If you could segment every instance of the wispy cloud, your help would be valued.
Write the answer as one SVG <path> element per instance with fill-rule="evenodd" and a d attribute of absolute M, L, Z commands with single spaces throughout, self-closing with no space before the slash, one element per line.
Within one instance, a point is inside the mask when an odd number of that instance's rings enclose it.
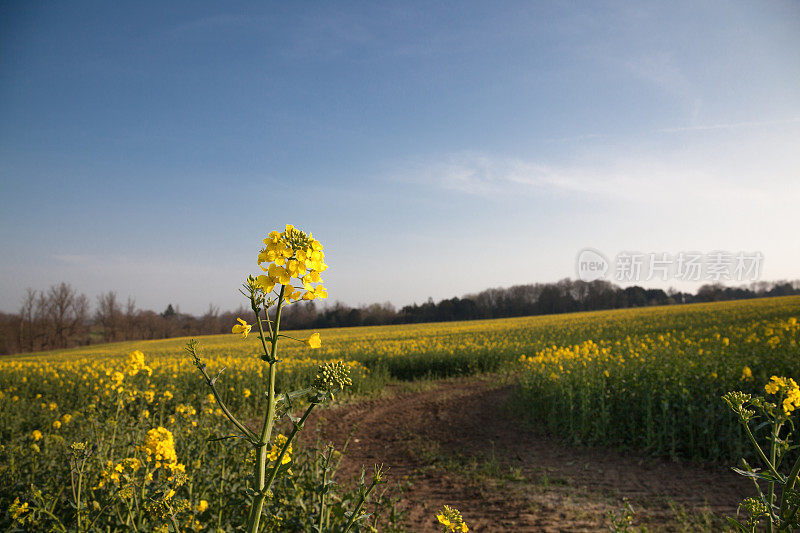
<path fill-rule="evenodd" d="M 760 121 L 750 121 L 727 123 L 704 125 L 699 125 L 660 129 L 655 131 L 664 133 L 687 132 L 715 130 L 726 130 L 750 127 L 780 125 L 800 123 L 800 116 L 795 118 Z"/>
<path fill-rule="evenodd" d="M 661 51 L 647 54 L 627 61 L 625 65 L 634 76 L 678 97 L 695 99 L 693 85 L 672 53 Z"/>
<path fill-rule="evenodd" d="M 619 157 L 595 164 L 554 165 L 516 158 L 511 158 L 466 152 L 447 155 L 437 162 L 416 165 L 406 168 L 403 174 L 407 179 L 466 194 L 484 196 L 529 195 L 551 195 L 588 197 L 620 202 L 630 202 L 645 205 L 675 203 L 685 205 L 706 202 L 746 202 L 750 205 L 766 204 L 775 194 L 755 179 L 739 176 L 733 179 L 722 170 L 710 168 L 695 161 L 645 157 L 633 158 Z M 797 194 L 796 188 L 784 190 L 784 194 Z"/>
<path fill-rule="evenodd" d="M 599 139 L 607 136 L 603 134 L 591 133 L 586 134 L 582 134 L 578 135 L 546 139 L 546 142 L 551 143 L 561 143 L 578 142 L 590 140 Z"/>

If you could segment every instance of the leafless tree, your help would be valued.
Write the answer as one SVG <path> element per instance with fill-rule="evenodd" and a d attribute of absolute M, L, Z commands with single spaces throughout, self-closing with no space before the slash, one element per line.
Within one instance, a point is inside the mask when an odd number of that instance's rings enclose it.
<path fill-rule="evenodd" d="M 88 334 L 89 324 L 90 306 L 89 299 L 83 294 L 78 294 L 74 296 L 72 310 L 72 319 L 70 324 L 69 335 L 72 342 L 78 344 L 88 344 L 90 340 Z"/>
<path fill-rule="evenodd" d="M 219 307 L 210 303 L 207 311 L 201 318 L 200 328 L 202 333 L 209 334 L 217 333 L 219 326 Z"/>
<path fill-rule="evenodd" d="M 66 347 L 68 330 L 70 321 L 70 313 L 72 309 L 75 297 L 74 292 L 68 284 L 62 282 L 61 284 L 51 286 L 48 291 L 47 295 L 49 312 L 53 326 L 53 333 L 56 348 L 62 348 Z"/>
<path fill-rule="evenodd" d="M 102 327 L 102 332 L 104 341 L 109 342 L 117 339 L 121 314 L 120 306 L 117 300 L 117 294 L 113 291 L 108 292 L 97 296 L 98 303 L 98 307 L 96 311 L 96 320 Z"/>
<path fill-rule="evenodd" d="M 49 302 L 43 290 L 37 293 L 35 307 L 35 336 L 37 349 L 41 349 L 52 346 L 53 333 L 52 332 L 52 326 L 49 320 Z"/>
<path fill-rule="evenodd" d="M 27 288 L 20 311 L 19 348 L 31 351 L 35 350 L 34 331 L 35 311 L 37 296 L 37 291 L 31 288 Z"/>
<path fill-rule="evenodd" d="M 135 300 L 130 296 L 128 296 L 125 306 L 123 315 L 121 318 L 121 330 L 122 340 L 132 340 L 137 338 L 137 314 Z"/>

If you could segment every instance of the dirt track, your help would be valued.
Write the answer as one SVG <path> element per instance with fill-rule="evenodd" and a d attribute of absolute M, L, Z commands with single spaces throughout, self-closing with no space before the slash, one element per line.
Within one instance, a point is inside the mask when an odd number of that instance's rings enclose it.
<path fill-rule="evenodd" d="M 518 427 L 504 407 L 512 388 L 495 384 L 489 377 L 439 381 L 415 392 L 392 391 L 387 397 L 337 407 L 322 413 L 322 436 L 340 448 L 357 423 L 339 478 L 344 480 L 360 471 L 360 467 L 381 463 L 390 468 L 390 480 L 396 485 L 404 485 L 403 502 L 409 531 L 437 531 L 433 515 L 445 502 L 460 509 L 472 531 L 608 531 L 608 511 L 618 511 L 626 497 L 637 511 L 637 523 L 645 523 L 650 530 L 687 530 L 686 522 L 676 522 L 669 500 L 692 512 L 709 511 L 718 514 L 734 514 L 737 502 L 749 494 L 749 484 L 726 468 L 681 464 L 630 453 L 623 454 L 607 449 L 569 446 L 538 431 Z"/>

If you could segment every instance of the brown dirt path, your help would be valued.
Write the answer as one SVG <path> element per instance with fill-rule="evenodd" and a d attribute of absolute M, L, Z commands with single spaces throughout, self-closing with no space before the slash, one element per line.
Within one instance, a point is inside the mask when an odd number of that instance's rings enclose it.
<path fill-rule="evenodd" d="M 434 513 L 445 503 L 460 509 L 472 531 L 556 532 L 565 531 L 608 531 L 608 511 L 619 511 L 623 497 L 629 499 L 637 514 L 636 524 L 645 524 L 650 531 L 682 531 L 701 527 L 678 519 L 668 502 L 674 502 L 690 513 L 709 512 L 719 515 L 736 513 L 736 504 L 750 493 L 747 482 L 726 468 L 684 464 L 650 458 L 637 453 L 622 453 L 608 449 L 569 446 L 534 429 L 519 428 L 505 406 L 512 388 L 488 377 L 444 380 L 420 385 L 423 390 L 409 391 L 398 385 L 383 398 L 366 400 L 325 410 L 310 423 L 310 429 L 319 424 L 323 438 L 340 448 L 356 426 L 338 479 L 347 479 L 359 473 L 361 466 L 381 463 L 390 468 L 389 478 L 395 487 L 403 485 L 402 502 L 409 531 L 419 532 L 436 531 Z M 305 431 L 306 439 L 316 432 Z"/>

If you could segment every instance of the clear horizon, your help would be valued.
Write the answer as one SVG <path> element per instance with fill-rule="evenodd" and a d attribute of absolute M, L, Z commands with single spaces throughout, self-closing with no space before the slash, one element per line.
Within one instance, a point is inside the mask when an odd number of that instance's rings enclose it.
<path fill-rule="evenodd" d="M 138 308 L 162 310 L 170 303 L 198 315 L 211 303 L 231 311 L 240 304 L 237 288 L 248 273 L 257 273 L 256 254 L 266 233 L 290 223 L 312 233 L 326 246 L 328 300 L 354 305 L 391 301 L 397 307 L 508 286 L 576 277 L 576 254 L 589 246 L 612 256 L 624 250 L 659 253 L 739 251 L 763 253 L 762 280 L 798 279 L 800 172 L 800 3 L 694 2 L 503 3 L 502 8 L 477 2 L 290 6 L 278 3 L 145 2 L 127 5 L 84 2 L 53 4 L 8 3 L 0 6 L 0 242 L 0 311 L 17 312 L 25 288 L 44 289 L 63 280 L 91 298 L 110 290 L 136 299 Z M 670 281 L 639 285 L 695 291 L 702 283 Z"/>

